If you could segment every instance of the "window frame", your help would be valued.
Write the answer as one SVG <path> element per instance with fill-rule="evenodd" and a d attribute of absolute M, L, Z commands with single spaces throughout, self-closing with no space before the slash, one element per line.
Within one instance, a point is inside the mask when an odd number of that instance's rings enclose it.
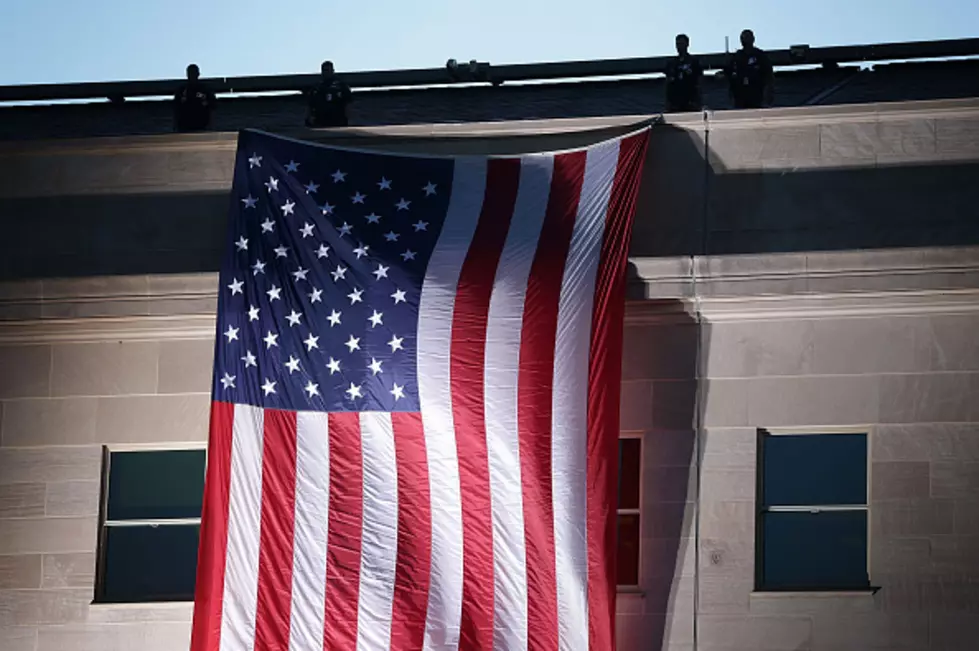
<path fill-rule="evenodd" d="M 131 452 L 149 453 L 173 451 L 204 451 L 204 472 L 206 477 L 208 455 L 207 442 L 189 443 L 130 445 L 102 445 L 102 451 L 96 557 L 94 591 L 92 604 L 107 605 L 178 603 L 192 603 L 193 597 L 187 600 L 167 600 L 113 601 L 105 598 L 105 584 L 107 535 L 109 527 L 162 526 L 200 526 L 201 518 L 176 518 L 113 520 L 108 519 L 109 481 L 112 454 Z"/>
<path fill-rule="evenodd" d="M 643 495 L 643 485 L 645 469 L 642 459 L 645 444 L 643 432 L 620 432 L 617 443 L 617 452 L 619 456 L 617 463 L 617 475 L 616 508 L 616 545 L 615 552 L 617 557 L 620 548 L 618 534 L 618 523 L 620 515 L 635 515 L 638 519 L 641 533 L 642 521 Z M 619 509 L 619 497 L 621 489 L 621 440 L 638 440 L 640 457 L 638 483 L 638 494 L 637 508 Z M 642 535 L 640 534 L 637 549 L 637 578 L 635 584 L 620 584 L 616 575 L 616 592 L 637 592 L 641 590 L 643 570 Z"/>
<path fill-rule="evenodd" d="M 869 426 L 855 427 L 800 427 L 756 428 L 756 471 L 755 520 L 754 593 L 804 593 L 808 594 L 831 593 L 854 593 L 875 592 L 870 580 L 871 520 L 871 508 L 870 491 L 872 483 L 872 454 L 873 428 Z M 867 584 L 863 587 L 812 587 L 796 586 L 784 588 L 767 586 L 765 582 L 764 569 L 765 548 L 764 513 L 817 513 L 821 512 L 864 512 L 866 516 L 866 551 Z M 820 505 L 766 506 L 762 503 L 764 498 L 765 442 L 766 437 L 784 436 L 832 435 L 837 434 L 859 434 L 865 436 L 866 450 L 866 490 L 863 504 L 833 505 Z"/>

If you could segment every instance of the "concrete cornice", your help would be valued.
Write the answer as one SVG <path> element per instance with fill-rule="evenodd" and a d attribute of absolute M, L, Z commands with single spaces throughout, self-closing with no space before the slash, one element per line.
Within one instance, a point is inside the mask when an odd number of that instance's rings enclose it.
<path fill-rule="evenodd" d="M 979 311 L 979 246 L 942 249 L 922 249 L 692 258 L 636 258 L 631 260 L 628 323 L 649 323 L 701 317 L 709 322 L 836 317 L 970 313 Z M 180 339 L 210 338 L 214 334 L 217 277 L 216 273 L 163 276 L 127 276 L 0 283 L 0 343 Z"/>
<path fill-rule="evenodd" d="M 622 128 L 650 119 L 650 114 L 538 120 L 373 126 L 315 130 L 303 129 L 282 133 L 288 136 L 340 145 L 383 147 L 386 140 L 412 140 L 494 138 L 564 134 L 586 131 Z M 868 104 L 797 107 L 756 110 L 729 110 L 709 113 L 711 130 L 814 125 L 829 122 L 870 122 L 874 121 L 974 117 L 979 113 L 979 99 L 956 99 Z M 106 155 L 128 152 L 196 151 L 234 151 L 238 134 L 229 132 L 213 132 L 204 134 L 172 134 L 73 139 L 18 141 L 0 143 L 0 156 L 48 156 L 68 153 L 77 154 Z M 665 115 L 664 124 L 695 131 L 704 129 L 704 117 L 699 114 Z"/>

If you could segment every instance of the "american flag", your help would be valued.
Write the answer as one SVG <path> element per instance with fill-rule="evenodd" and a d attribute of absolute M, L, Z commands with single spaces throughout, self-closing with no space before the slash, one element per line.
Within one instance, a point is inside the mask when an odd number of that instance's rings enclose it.
<path fill-rule="evenodd" d="M 626 254 L 648 132 L 642 131 L 577 150 L 510 156 L 410 156 L 335 148 L 245 130 L 238 139 L 226 254 L 221 271 L 209 446 L 191 651 L 441 650 L 614 649 L 614 552 L 619 388 Z"/>

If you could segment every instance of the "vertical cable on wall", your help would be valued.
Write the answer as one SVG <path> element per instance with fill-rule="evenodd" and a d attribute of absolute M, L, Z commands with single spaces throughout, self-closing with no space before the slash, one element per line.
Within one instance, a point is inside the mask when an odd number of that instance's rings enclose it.
<path fill-rule="evenodd" d="M 701 307 L 700 291 L 698 285 L 698 257 L 705 262 L 709 252 L 709 225 L 711 172 L 710 157 L 710 136 L 712 111 L 706 107 L 702 112 L 704 134 L 703 155 L 702 214 L 701 218 L 699 247 L 690 254 L 690 275 L 696 333 L 695 363 L 696 373 L 696 391 L 694 415 L 694 445 L 696 484 L 694 530 L 695 559 L 693 601 L 693 650 L 699 649 L 699 613 L 700 591 L 701 541 L 700 531 L 701 513 L 703 413 L 705 407 L 706 387 L 706 364 L 704 322 Z"/>

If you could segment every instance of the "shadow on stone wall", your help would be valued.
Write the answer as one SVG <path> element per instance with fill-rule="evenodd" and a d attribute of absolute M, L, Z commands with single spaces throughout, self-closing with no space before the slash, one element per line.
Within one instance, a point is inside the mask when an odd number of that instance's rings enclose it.
<path fill-rule="evenodd" d="M 734 170 L 725 161 L 745 162 L 739 155 L 760 155 L 752 148 L 751 133 L 738 135 L 735 143 L 728 132 L 709 133 L 706 149 L 703 131 L 662 124 L 654 127 L 639 202 L 631 254 L 637 258 L 715 254 L 739 254 L 979 244 L 979 223 L 975 208 L 979 203 L 979 159 L 966 157 L 886 163 L 878 159 L 811 160 L 806 166 L 791 166 L 776 159 L 749 161 Z M 36 193 L 44 196 L 0 197 L 0 280 L 48 277 L 215 271 L 219 268 L 228 203 L 226 191 L 183 192 L 178 185 L 148 193 L 126 192 L 59 196 L 57 178 L 49 184 L 42 179 Z M 386 139 L 355 132 L 344 137 L 343 144 L 372 143 L 398 151 L 425 150 L 441 153 L 508 153 L 577 147 L 624 132 L 620 127 L 578 133 L 499 138 Z M 105 165 L 103 179 L 127 178 L 130 163 L 124 153 L 91 157 L 91 165 Z M 185 178 L 195 173 L 184 152 L 179 162 L 164 151 L 150 172 L 164 180 L 171 165 Z M 17 156 L 0 163 L 16 166 Z M 769 137 L 766 133 L 757 128 L 757 138 Z"/>
<path fill-rule="evenodd" d="M 698 569 L 696 559 L 699 536 L 697 513 L 698 468 L 700 464 L 703 415 L 708 382 L 699 383 L 701 360 L 706 359 L 710 343 L 710 327 L 687 312 L 687 306 L 680 300 L 643 300 L 642 280 L 631 263 L 628 270 L 630 298 L 642 300 L 644 308 L 654 304 L 654 319 L 627 318 L 623 382 L 644 387 L 647 378 L 652 380 L 652 399 L 648 402 L 624 389 L 622 431 L 644 428 L 641 517 L 642 547 L 640 578 L 642 623 L 621 626 L 620 648 L 639 648 L 659 651 L 693 634 Z M 637 598 L 632 595 L 620 595 L 620 601 Z M 630 608 L 620 608 L 621 613 L 633 612 Z"/>

